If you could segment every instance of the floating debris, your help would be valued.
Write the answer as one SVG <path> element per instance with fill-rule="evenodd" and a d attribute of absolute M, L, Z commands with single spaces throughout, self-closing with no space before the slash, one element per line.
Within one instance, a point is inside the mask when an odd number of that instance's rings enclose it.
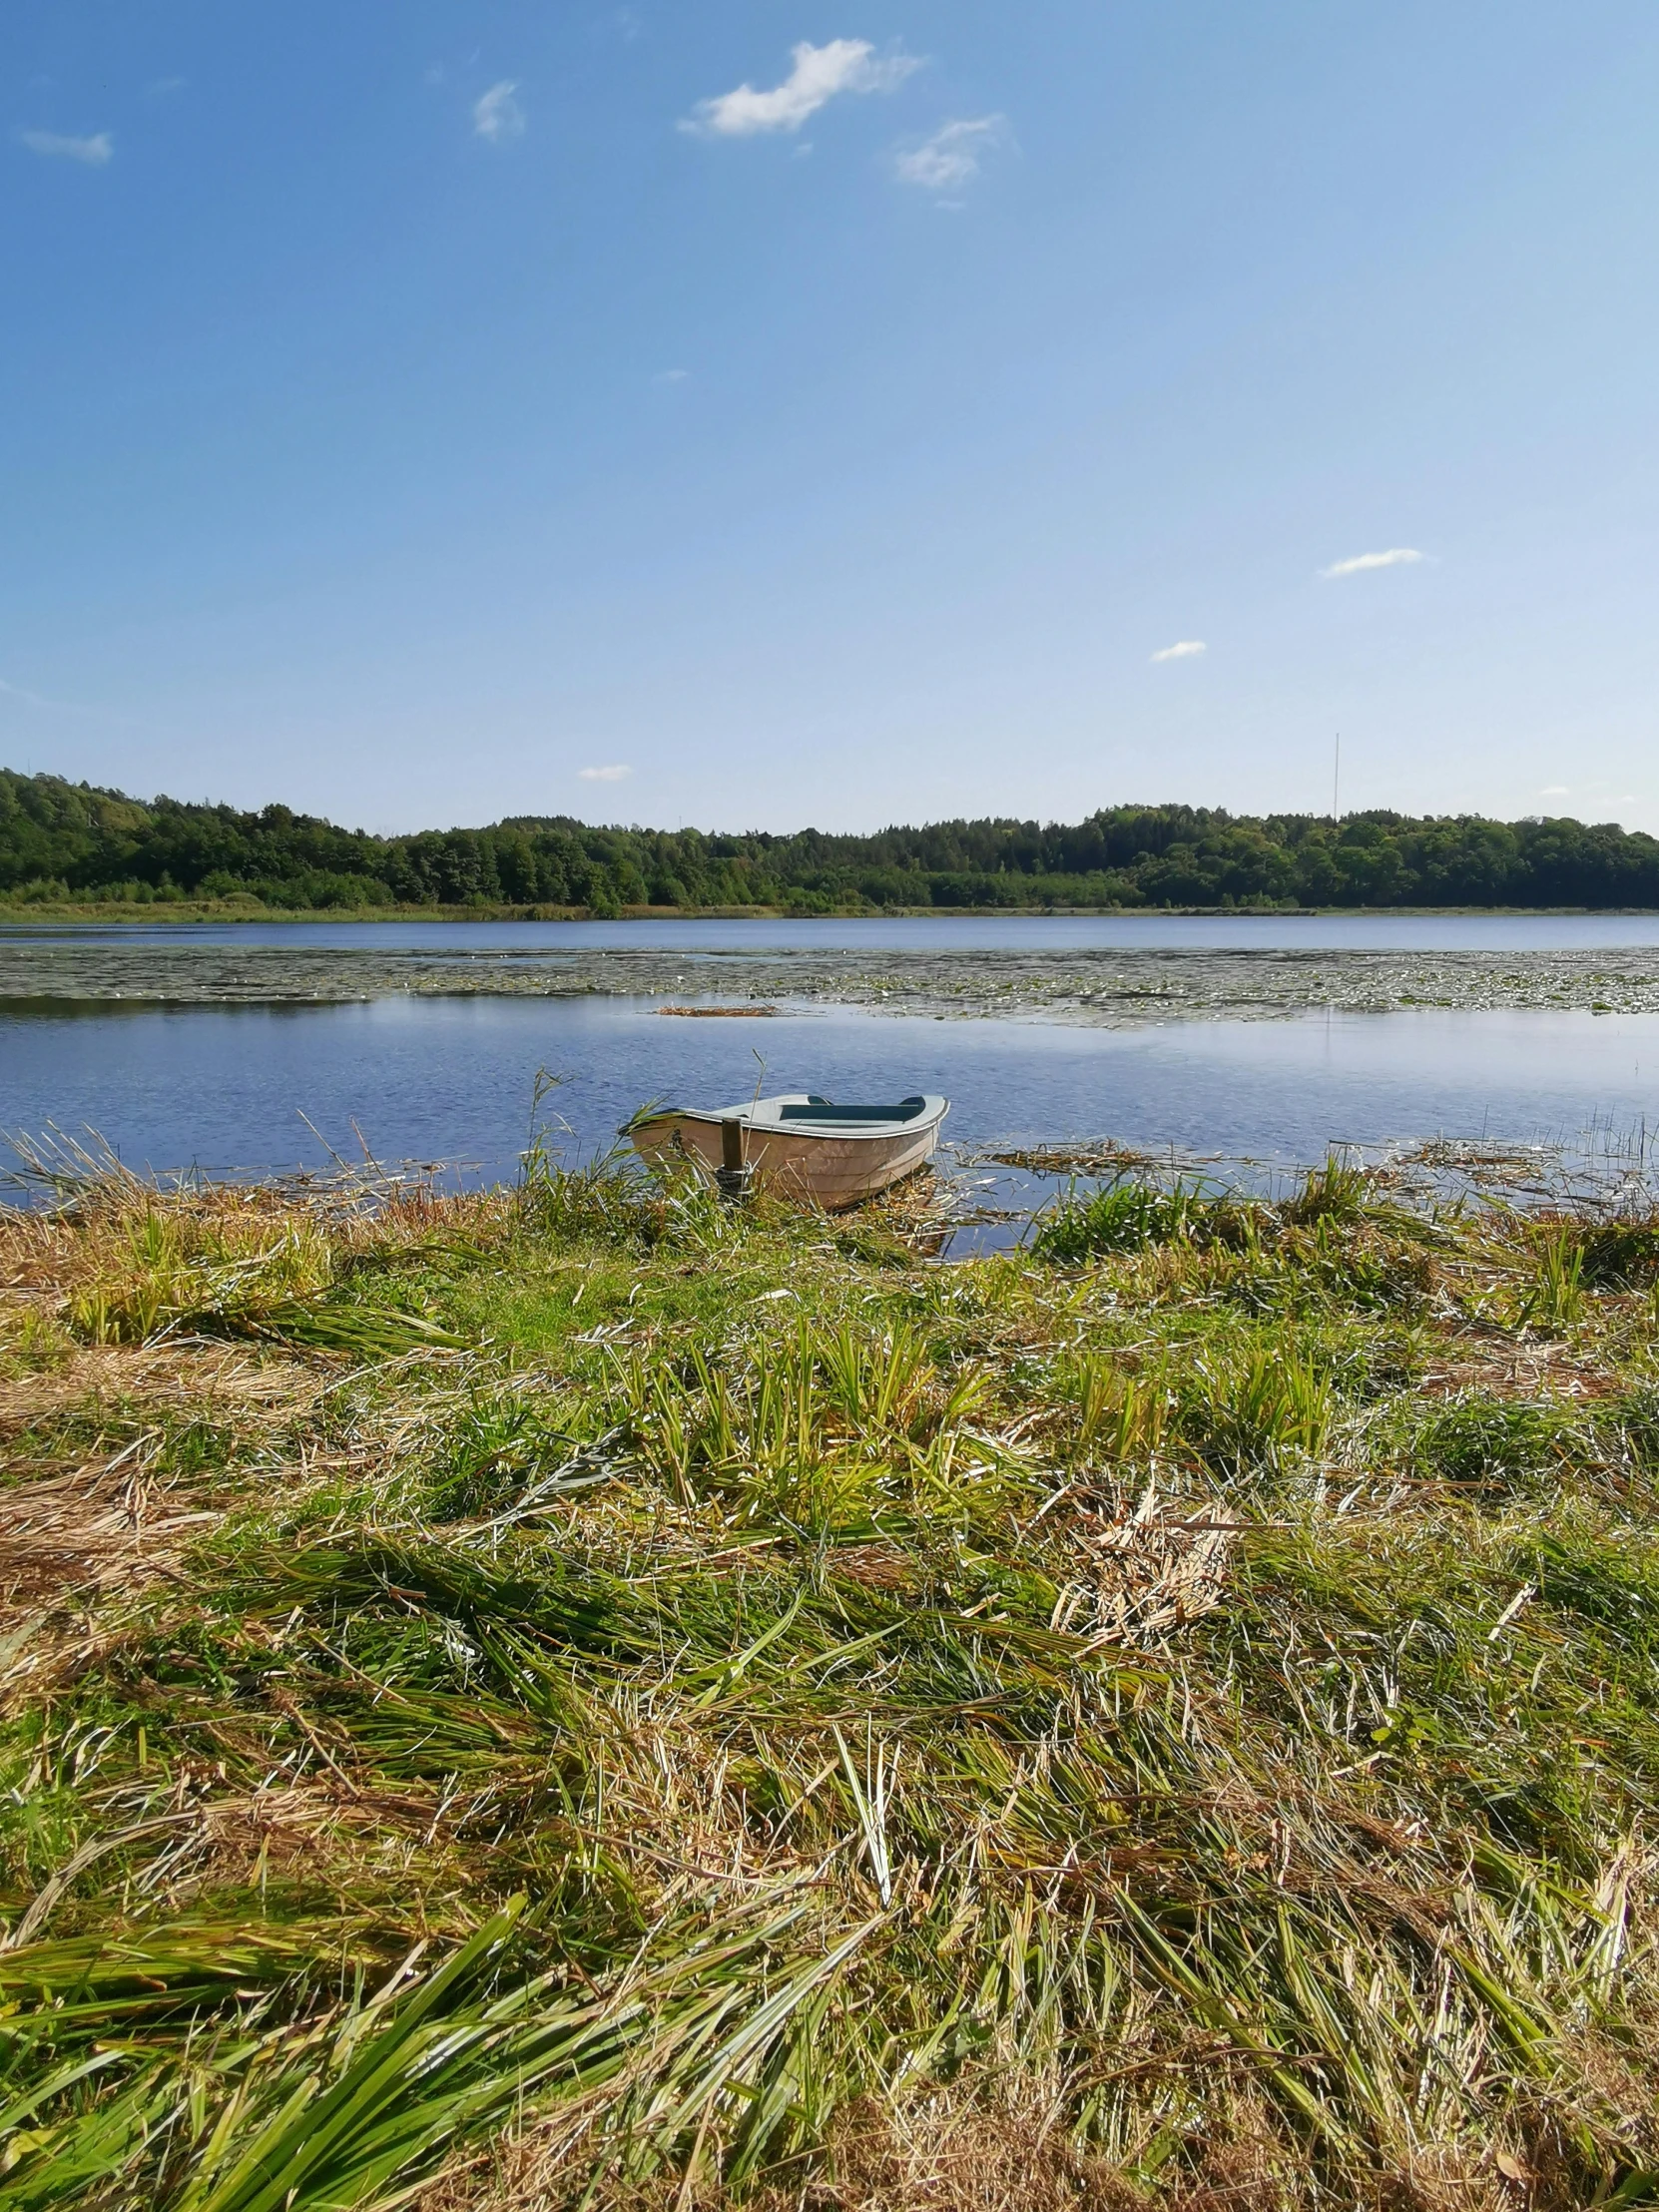
<path fill-rule="evenodd" d="M 1043 1176 L 1100 1176 L 1152 1170 L 1166 1163 L 1168 1155 L 1159 1155 L 1109 1139 L 1086 1142 L 1047 1144 L 986 1152 L 977 1156 L 988 1163 L 1021 1170 Z"/>

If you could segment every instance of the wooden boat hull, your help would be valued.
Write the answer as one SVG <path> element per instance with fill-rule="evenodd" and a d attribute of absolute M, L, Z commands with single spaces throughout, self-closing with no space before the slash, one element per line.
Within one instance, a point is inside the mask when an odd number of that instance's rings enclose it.
<path fill-rule="evenodd" d="M 934 1152 L 947 1105 L 944 1099 L 926 1099 L 923 1112 L 909 1123 L 862 1129 L 781 1125 L 776 1108 L 807 1105 L 805 1097 L 767 1100 L 717 1113 L 680 1110 L 650 1116 L 627 1130 L 641 1156 L 657 1165 L 687 1161 L 712 1180 L 726 1159 L 726 1123 L 740 1124 L 742 1159 L 754 1182 L 779 1195 L 830 1212 L 844 1210 L 892 1186 L 925 1165 Z"/>

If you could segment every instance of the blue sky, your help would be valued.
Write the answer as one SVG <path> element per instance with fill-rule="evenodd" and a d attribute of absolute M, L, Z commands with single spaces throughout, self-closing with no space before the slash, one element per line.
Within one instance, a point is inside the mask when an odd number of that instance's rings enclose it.
<path fill-rule="evenodd" d="M 1344 808 L 1574 814 L 1659 830 L 1659 13 L 1649 0 L 802 0 L 215 5 L 202 0 L 12 0 L 0 21 L 0 761 L 142 792 L 295 804 L 377 830 L 552 812 L 671 826 L 854 828 L 967 813 L 1067 819 L 1128 799 L 1322 811 L 1341 731 Z"/>

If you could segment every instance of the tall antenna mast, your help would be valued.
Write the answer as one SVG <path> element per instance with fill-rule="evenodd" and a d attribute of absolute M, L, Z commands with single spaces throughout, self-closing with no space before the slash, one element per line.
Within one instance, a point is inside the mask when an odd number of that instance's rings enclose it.
<path fill-rule="evenodd" d="M 1340 822 L 1340 780 L 1341 758 L 1341 738 L 1338 732 L 1335 743 L 1333 794 L 1333 817 L 1335 822 Z"/>

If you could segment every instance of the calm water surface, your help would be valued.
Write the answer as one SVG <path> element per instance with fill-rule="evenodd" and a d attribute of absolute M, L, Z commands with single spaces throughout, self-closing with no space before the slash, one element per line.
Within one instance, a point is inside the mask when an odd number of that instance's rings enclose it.
<path fill-rule="evenodd" d="M 650 1098 L 721 1105 L 750 1096 L 762 1071 L 767 1091 L 810 1089 L 846 1100 L 941 1090 L 954 1101 L 946 1135 L 964 1147 L 1102 1137 L 1292 1167 L 1320 1159 L 1332 1141 L 1374 1143 L 1432 1136 L 1571 1141 L 1592 1124 L 1627 1133 L 1659 1115 L 1659 1016 L 1432 1010 L 1251 1022 L 1199 1022 L 1120 1032 L 812 1010 L 774 1020 L 665 1020 L 634 999 L 395 998 L 363 1004 L 113 1008 L 109 1003 L 10 1005 L 0 1019 L 0 1129 L 96 1128 L 135 1166 L 267 1171 L 327 1164 L 301 1113 L 340 1151 L 354 1154 L 353 1121 L 380 1159 L 470 1160 L 481 1175 L 512 1174 L 538 1068 L 564 1077 L 554 1101 L 571 1126 L 573 1152 L 604 1146 L 626 1114 Z"/>
<path fill-rule="evenodd" d="M 0 925 L 0 935 L 49 936 L 59 941 L 276 944 L 325 949 L 479 950 L 676 947 L 697 950 L 974 949 L 1059 952 L 1102 947 L 1256 948 L 1453 950 L 1586 950 L 1659 944 L 1659 913 L 1621 914 L 1183 915 L 898 917 L 820 920 L 633 920 L 621 922 L 429 922 L 357 923 L 346 921 Z"/>

